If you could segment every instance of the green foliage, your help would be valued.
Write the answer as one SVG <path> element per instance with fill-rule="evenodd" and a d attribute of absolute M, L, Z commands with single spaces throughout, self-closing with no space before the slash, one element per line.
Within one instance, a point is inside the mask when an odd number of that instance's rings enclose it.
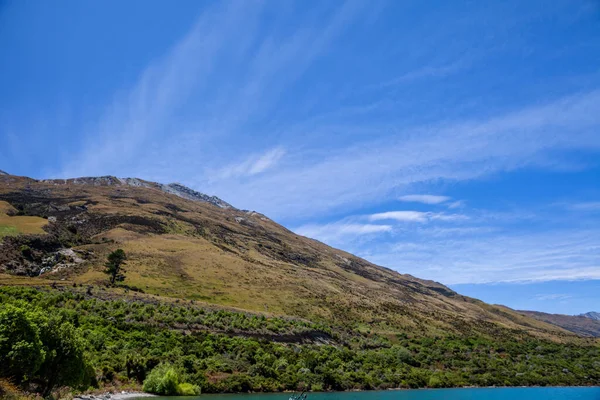
<path fill-rule="evenodd" d="M 143 389 L 145 392 L 163 395 L 178 395 L 179 375 L 173 366 L 169 364 L 160 364 L 152 370 L 144 382 Z"/>
<path fill-rule="evenodd" d="M 7 304 L 0 311 L 0 376 L 10 378 L 19 383 L 28 380 L 40 367 L 45 358 L 45 353 L 40 336 L 39 328 L 34 321 L 35 317 L 29 312 L 22 308 Z"/>
<path fill-rule="evenodd" d="M 32 254 L 32 251 L 30 247 L 26 245 L 21 245 L 20 247 L 20 251 L 23 256 L 27 258 L 31 258 Z"/>
<path fill-rule="evenodd" d="M 108 382 L 119 380 L 143 382 L 144 390 L 162 394 L 188 394 L 197 389 L 204 393 L 299 390 L 338 390 L 430 387 L 551 385 L 590 385 L 600 381 L 600 347 L 544 341 L 503 329 L 493 338 L 474 336 L 417 337 L 409 335 L 397 335 L 392 342 L 385 338 L 353 331 L 343 331 L 305 321 L 235 312 L 208 310 L 188 304 L 94 299 L 77 292 L 44 292 L 26 288 L 0 287 L 0 322 L 9 321 L 20 328 L 5 329 L 6 323 L 0 325 L 0 340 L 0 357 L 10 358 L 7 343 L 16 343 L 16 338 L 32 344 L 36 352 L 23 354 L 34 359 L 44 353 L 38 372 L 19 372 L 40 380 L 51 369 L 45 355 L 57 347 L 83 353 L 83 360 L 88 359 L 100 380 Z M 320 332 L 334 338 L 330 343 L 311 344 L 302 341 L 307 335 Z M 81 358 L 75 357 L 68 364 L 81 366 Z M 291 342 L 275 341 L 294 337 L 300 338 Z M 55 342 L 57 336 L 66 340 L 65 345 Z M 84 379 L 73 370 L 75 379 Z"/>
<path fill-rule="evenodd" d="M 202 389 L 198 386 L 190 383 L 182 382 L 181 373 L 171 364 L 162 363 L 155 367 L 144 381 L 143 385 L 143 389 L 145 392 L 163 395 L 175 395 L 188 396 L 199 395 Z"/>
<path fill-rule="evenodd" d="M 177 394 L 183 396 L 196 396 L 201 394 L 201 389 L 199 386 L 188 383 L 182 383 L 177 386 Z"/>
<path fill-rule="evenodd" d="M 77 386 L 83 382 L 89 381 L 95 374 L 90 368 L 84 355 L 84 350 L 85 346 L 80 334 L 70 322 L 66 321 L 64 317 L 59 315 L 51 315 L 50 318 L 40 323 L 41 336 L 43 341 L 46 356 L 39 372 L 39 376 L 45 381 L 46 388 L 43 394 L 47 395 L 56 385 L 64 385 Z"/>
<path fill-rule="evenodd" d="M 109 254 L 107 258 L 107 262 L 105 264 L 106 269 L 104 271 L 110 278 L 110 282 L 114 285 L 116 281 L 123 281 L 125 278 L 123 272 L 122 266 L 127 258 L 125 252 L 121 249 L 117 249 Z"/>
<path fill-rule="evenodd" d="M 42 387 L 44 395 L 48 395 L 53 388 L 62 385 L 70 385 L 76 387 L 90 382 L 94 374 L 85 356 L 84 344 L 79 333 L 73 325 L 57 314 L 49 314 L 41 309 L 32 309 L 25 303 L 21 301 L 12 304 L 7 304 L 0 312 L 0 377 L 10 378 L 18 384 L 33 380 Z"/>

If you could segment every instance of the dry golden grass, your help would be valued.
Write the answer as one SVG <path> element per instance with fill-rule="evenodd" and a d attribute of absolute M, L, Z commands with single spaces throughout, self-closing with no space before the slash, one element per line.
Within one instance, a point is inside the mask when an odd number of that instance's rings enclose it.
<path fill-rule="evenodd" d="M 4 201 L 0 201 L 0 238 L 10 235 L 27 234 L 43 234 L 44 230 L 41 228 L 49 222 L 43 218 L 32 216 L 11 216 L 6 213 L 16 213 L 16 210 L 11 205 Z"/>

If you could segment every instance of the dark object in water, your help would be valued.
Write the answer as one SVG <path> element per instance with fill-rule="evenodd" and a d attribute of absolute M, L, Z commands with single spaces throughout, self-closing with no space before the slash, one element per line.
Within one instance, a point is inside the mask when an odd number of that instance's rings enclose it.
<path fill-rule="evenodd" d="M 305 400 L 307 399 L 307 395 L 304 390 L 303 392 L 297 395 L 291 395 L 289 399 L 290 400 Z"/>

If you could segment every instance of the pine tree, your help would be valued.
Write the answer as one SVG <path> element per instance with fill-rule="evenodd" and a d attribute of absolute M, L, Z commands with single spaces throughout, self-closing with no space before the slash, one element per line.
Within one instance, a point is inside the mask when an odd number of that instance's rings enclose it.
<path fill-rule="evenodd" d="M 106 264 L 105 265 L 106 268 L 104 272 L 110 276 L 110 282 L 114 285 L 116 281 L 122 281 L 125 279 L 124 272 L 125 272 L 122 268 L 127 258 L 125 252 L 121 249 L 117 249 L 108 255 Z"/>

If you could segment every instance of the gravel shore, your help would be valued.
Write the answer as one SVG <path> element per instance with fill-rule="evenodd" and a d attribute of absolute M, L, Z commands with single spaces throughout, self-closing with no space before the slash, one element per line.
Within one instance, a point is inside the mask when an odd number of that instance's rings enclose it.
<path fill-rule="evenodd" d="M 75 400 L 125 400 L 137 398 L 150 397 L 155 397 L 157 396 L 152 394 L 141 392 L 123 392 L 117 393 L 108 393 L 97 395 L 82 395 L 75 397 Z"/>

